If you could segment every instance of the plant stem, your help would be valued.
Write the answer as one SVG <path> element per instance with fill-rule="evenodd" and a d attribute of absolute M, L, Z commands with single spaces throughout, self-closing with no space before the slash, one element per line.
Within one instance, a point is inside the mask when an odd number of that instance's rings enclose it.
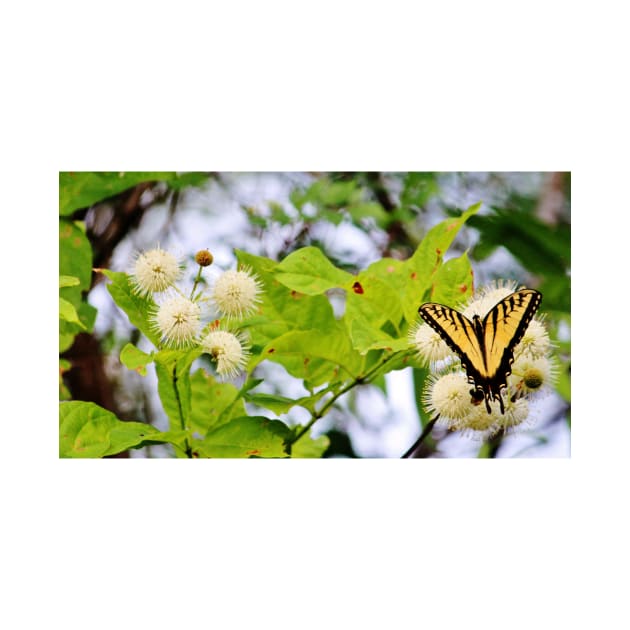
<path fill-rule="evenodd" d="M 173 386 L 177 403 L 179 416 L 180 420 L 181 430 L 186 431 L 185 421 L 183 414 L 183 410 L 177 384 L 178 377 L 177 376 L 177 362 L 174 363 L 172 377 L 173 375 Z M 192 458 L 192 450 L 188 438 L 185 438 L 185 451 L 188 458 Z"/>
<path fill-rule="evenodd" d="M 438 415 L 427 423 L 424 428 L 420 436 L 408 450 L 400 458 L 410 458 L 412 455 L 431 432 L 433 428 L 439 417 L 439 413 Z"/>
<path fill-rule="evenodd" d="M 399 355 L 399 353 L 395 353 L 383 359 L 375 366 L 364 375 L 357 377 L 337 392 L 324 404 L 320 410 L 312 413 L 311 419 L 296 435 L 288 444 L 293 445 L 304 435 L 309 431 L 316 421 L 325 415 L 325 414 L 336 401 L 340 397 L 358 384 L 364 384 L 368 383 L 370 379 L 374 378 L 383 367 Z"/>
<path fill-rule="evenodd" d="M 203 268 L 200 264 L 191 292 L 190 297 L 191 302 L 193 299 L 195 290 L 201 278 Z"/>

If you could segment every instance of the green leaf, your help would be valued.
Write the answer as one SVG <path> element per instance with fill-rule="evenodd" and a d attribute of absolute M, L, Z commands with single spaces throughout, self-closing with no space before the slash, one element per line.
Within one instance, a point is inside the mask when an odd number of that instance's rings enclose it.
<path fill-rule="evenodd" d="M 97 313 L 97 309 L 87 302 L 83 301 L 79 305 L 77 310 L 78 316 L 85 328 L 88 332 L 92 331 L 96 318 Z"/>
<path fill-rule="evenodd" d="M 463 301 L 471 296 L 473 292 L 473 284 L 474 274 L 466 252 L 462 256 L 448 260 L 438 269 L 434 276 L 431 294 L 431 301 L 453 307 L 457 307 Z"/>
<path fill-rule="evenodd" d="M 291 430 L 283 423 L 279 421 L 257 416 L 247 416 L 234 419 L 209 432 L 203 441 L 195 441 L 193 447 L 202 457 L 225 458 L 269 457 L 284 458 L 288 456 L 285 444 L 292 434 Z"/>
<path fill-rule="evenodd" d="M 178 431 L 171 431 L 152 433 L 150 434 L 149 438 L 144 440 L 142 446 L 154 444 L 162 444 L 166 443 L 171 444 L 184 454 L 185 454 L 187 443 L 190 437 L 189 431 L 180 430 Z"/>
<path fill-rule="evenodd" d="M 318 247 L 309 246 L 295 251 L 290 254 L 278 264 L 276 277 L 278 281 L 293 290 L 302 292 L 307 295 L 318 295 L 334 287 L 341 287 L 352 283 L 353 279 L 352 275 L 334 266 Z"/>
<path fill-rule="evenodd" d="M 312 387 L 339 380 L 345 380 L 349 378 L 356 378 L 362 370 L 363 362 L 360 355 L 352 347 L 348 335 L 341 326 L 334 331 L 329 331 L 325 336 L 318 330 L 304 331 L 291 331 L 272 341 L 264 348 L 261 354 L 261 360 L 265 358 L 281 364 L 291 375 L 304 380 Z"/>
<path fill-rule="evenodd" d="M 151 425 L 135 422 L 122 422 L 112 413 L 93 403 L 80 401 L 60 402 L 59 409 L 59 418 L 60 422 L 59 433 L 60 442 L 59 447 L 60 458 L 95 458 L 118 453 L 131 448 L 139 447 L 144 440 L 159 432 Z"/>
<path fill-rule="evenodd" d="M 571 381 L 569 367 L 570 369 L 570 363 L 562 363 L 558 371 L 555 387 L 557 392 L 562 398 L 568 402 L 571 402 Z"/>
<path fill-rule="evenodd" d="M 110 445 L 103 456 L 108 456 L 116 454 L 132 448 L 139 448 L 145 445 L 146 441 L 155 442 L 170 442 L 170 439 L 163 439 L 164 435 L 148 424 L 136 422 L 125 422 L 119 421 L 111 430 L 109 434 L 109 439 Z"/>
<path fill-rule="evenodd" d="M 59 277 L 59 288 L 62 288 L 72 286 L 79 286 L 80 282 L 79 278 L 73 276 L 61 275 Z"/>
<path fill-rule="evenodd" d="M 236 250 L 239 263 L 252 269 L 263 283 L 264 287 L 259 310 L 260 314 L 243 320 L 240 325 L 249 330 L 253 346 L 263 347 L 270 341 L 292 330 L 316 330 L 326 331 L 337 326 L 332 307 L 325 295 L 311 296 L 292 290 L 277 281 L 275 270 L 278 264 L 268 259 Z M 260 360 L 253 356 L 255 362 Z"/>
<path fill-rule="evenodd" d="M 327 435 L 322 435 L 315 439 L 308 435 L 304 435 L 295 443 L 291 445 L 291 458 L 321 458 L 330 445 L 330 440 Z M 293 428 L 294 434 L 302 428 L 299 424 Z"/>
<path fill-rule="evenodd" d="M 377 277 L 399 294 L 405 289 L 407 281 L 407 269 L 405 261 L 389 258 L 384 258 L 376 261 L 367 268 L 364 273 L 373 276 Z"/>
<path fill-rule="evenodd" d="M 220 383 L 212 376 L 206 373 L 204 369 L 199 369 L 192 376 L 190 380 L 191 394 L 191 404 L 190 421 L 191 429 L 203 436 L 209 431 L 229 422 L 234 418 L 246 415 L 246 411 L 244 401 L 236 387 L 230 383 Z"/>
<path fill-rule="evenodd" d="M 295 189 L 290 196 L 291 201 L 295 207 L 301 210 L 306 203 L 310 203 L 319 208 L 324 207 L 340 207 L 352 202 L 357 202 L 360 198 L 361 192 L 357 187 L 357 182 L 353 180 L 345 182 L 333 182 L 326 178 L 322 178 L 313 183 L 305 190 Z"/>
<path fill-rule="evenodd" d="M 380 203 L 374 202 L 364 202 L 362 203 L 354 204 L 348 207 L 347 210 L 356 224 L 360 223 L 363 219 L 372 218 L 378 227 L 384 229 L 388 226 L 392 219 L 391 215 L 384 210 Z"/>
<path fill-rule="evenodd" d="M 131 343 L 127 343 L 122 349 L 120 355 L 120 362 L 129 369 L 133 370 L 143 376 L 146 376 L 147 372 L 146 366 L 153 361 L 152 355 L 146 353 L 139 349 Z"/>
<path fill-rule="evenodd" d="M 429 172 L 409 172 L 404 176 L 403 189 L 400 199 L 401 205 L 406 206 L 423 207 L 430 198 L 438 194 L 439 190 L 435 173 Z"/>
<path fill-rule="evenodd" d="M 359 320 L 356 320 L 351 323 L 351 331 L 352 342 L 354 346 L 361 354 L 365 354 L 371 350 L 384 350 L 391 352 L 405 351 L 410 349 L 409 341 L 406 336 L 398 338 L 393 338 L 382 331 L 373 329 L 368 327 Z"/>
<path fill-rule="evenodd" d="M 277 222 L 282 225 L 287 225 L 293 222 L 295 220 L 288 215 L 284 209 L 281 204 L 272 201 L 268 204 L 271 211 L 271 220 Z"/>
<path fill-rule="evenodd" d="M 416 320 L 418 307 L 426 301 L 436 273 L 441 266 L 444 254 L 451 244 L 465 221 L 480 209 L 481 202 L 468 208 L 460 217 L 448 219 L 434 226 L 426 235 L 410 259 L 405 262 L 406 282 L 401 299 L 406 320 L 411 323 Z"/>
<path fill-rule="evenodd" d="M 183 173 L 175 174 L 172 179 L 167 179 L 169 188 L 176 190 L 180 190 L 187 187 L 202 187 L 208 180 L 211 174 L 204 172 L 189 172 Z"/>
<path fill-rule="evenodd" d="M 70 332 L 66 331 L 62 331 L 60 328 L 59 337 L 59 352 L 60 354 L 64 352 L 71 347 L 74 339 L 76 335 L 75 331 Z M 60 325 L 61 324 L 66 322 L 60 321 Z"/>
<path fill-rule="evenodd" d="M 189 426 L 191 410 L 191 393 L 190 368 L 195 359 L 203 353 L 198 347 L 190 350 L 161 350 L 154 355 L 155 366 L 158 379 L 158 393 L 165 412 L 169 418 L 171 430 L 180 430 Z"/>
<path fill-rule="evenodd" d="M 92 251 L 90 243 L 79 224 L 60 219 L 59 226 L 59 273 L 60 277 L 64 276 L 77 278 L 80 283 L 61 287 L 60 295 L 69 301 L 77 308 L 81 300 L 81 292 L 89 290 L 91 282 L 92 266 Z"/>
<path fill-rule="evenodd" d="M 59 267 L 60 289 L 59 352 L 65 351 L 72 345 L 74 338 L 78 332 L 92 330 L 96 314 L 96 309 L 83 300 L 83 293 L 90 288 L 92 273 L 92 250 L 81 223 L 59 220 Z"/>
<path fill-rule="evenodd" d="M 96 315 L 96 309 L 87 302 L 80 302 L 77 310 L 74 305 L 60 297 L 59 341 L 59 352 L 61 353 L 71 346 L 77 333 L 84 331 L 89 332 L 92 330 Z M 65 318 L 65 315 L 72 317 L 70 309 L 73 309 L 79 321 L 70 321 Z"/>
<path fill-rule="evenodd" d="M 379 329 L 373 327 L 365 320 L 359 318 L 347 320 L 352 346 L 363 355 L 367 353 L 370 349 L 377 347 L 382 348 L 391 348 L 398 340 Z"/>
<path fill-rule="evenodd" d="M 481 232 L 482 239 L 474 252 L 482 257 L 497 246 L 505 247 L 528 269 L 541 276 L 556 275 L 564 275 L 570 264 L 570 228 L 565 225 L 551 227 L 528 213 L 511 209 L 494 209 L 494 214 L 474 218 L 471 224 Z"/>
<path fill-rule="evenodd" d="M 129 276 L 125 273 L 112 271 L 104 269 L 101 272 L 112 281 L 107 285 L 107 289 L 117 305 L 126 313 L 131 323 L 135 326 L 157 347 L 160 345 L 160 334 L 152 327 L 150 319 L 151 313 L 157 308 L 154 301 L 150 298 L 141 296 L 133 292 Z"/>
<path fill-rule="evenodd" d="M 67 400 L 71 399 L 71 394 L 69 390 L 66 386 L 63 381 L 63 374 L 71 368 L 71 364 L 68 360 L 60 358 L 59 361 L 59 400 Z"/>
<path fill-rule="evenodd" d="M 296 401 L 289 398 L 277 395 L 262 393 L 257 393 L 249 394 L 249 393 L 245 395 L 245 400 L 260 407 L 268 409 L 277 414 L 287 413 L 292 407 L 296 405 Z"/>
<path fill-rule="evenodd" d="M 74 306 L 69 302 L 63 298 L 59 298 L 59 315 L 60 319 L 70 323 L 78 325 L 81 329 L 85 329 L 85 327 L 79 319 L 77 312 Z"/>
<path fill-rule="evenodd" d="M 347 291 L 346 304 L 346 310 L 343 319 L 347 324 L 359 319 L 374 328 L 380 328 L 385 322 L 390 321 L 397 329 L 403 316 L 402 308 L 398 292 L 394 289 L 384 280 L 374 275 L 363 272 L 356 277 L 351 289 Z"/>
<path fill-rule="evenodd" d="M 113 196 L 142 182 L 165 181 L 177 180 L 176 173 L 160 172 L 59 172 L 59 215 L 68 215 L 78 209 L 88 207 L 98 202 Z"/>

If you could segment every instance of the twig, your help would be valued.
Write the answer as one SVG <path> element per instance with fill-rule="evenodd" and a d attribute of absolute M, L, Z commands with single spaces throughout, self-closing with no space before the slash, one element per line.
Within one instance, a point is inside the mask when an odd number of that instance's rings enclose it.
<path fill-rule="evenodd" d="M 402 458 L 410 458 L 412 455 L 431 432 L 435 424 L 439 418 L 439 414 L 427 423 L 424 428 L 421 434 L 414 444 L 400 457 Z"/>

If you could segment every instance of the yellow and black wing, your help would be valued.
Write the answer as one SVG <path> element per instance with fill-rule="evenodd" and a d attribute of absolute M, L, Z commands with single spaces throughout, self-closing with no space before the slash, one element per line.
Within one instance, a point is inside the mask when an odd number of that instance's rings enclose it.
<path fill-rule="evenodd" d="M 507 386 L 507 378 L 511 371 L 514 348 L 521 340 L 542 299 L 542 295 L 537 290 L 523 289 L 509 295 L 494 306 L 483 319 L 476 315 L 471 320 L 452 308 L 436 303 L 425 303 L 418 309 L 421 316 L 440 336 L 459 357 L 466 371 L 468 379 L 484 396 L 488 413 L 491 413 L 490 400 L 495 399 L 500 402 L 501 413 L 505 412 L 500 390 Z"/>

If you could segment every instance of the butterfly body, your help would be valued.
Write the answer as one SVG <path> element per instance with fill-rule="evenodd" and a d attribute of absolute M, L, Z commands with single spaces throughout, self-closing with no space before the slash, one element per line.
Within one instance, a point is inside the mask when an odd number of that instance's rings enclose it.
<path fill-rule="evenodd" d="M 522 289 L 511 294 L 499 302 L 482 318 L 475 314 L 471 320 L 454 309 L 438 303 L 425 303 L 419 309 L 419 313 L 426 323 L 434 329 L 447 344 L 459 357 L 467 375 L 468 381 L 474 385 L 473 400 L 478 403 L 485 399 L 487 411 L 491 413 L 490 400 L 498 400 L 502 415 L 505 411 L 500 389 L 507 387 L 507 378 L 511 372 L 511 366 L 514 360 L 514 349 L 521 340 L 542 299 L 542 295 L 537 291 L 529 289 Z"/>

